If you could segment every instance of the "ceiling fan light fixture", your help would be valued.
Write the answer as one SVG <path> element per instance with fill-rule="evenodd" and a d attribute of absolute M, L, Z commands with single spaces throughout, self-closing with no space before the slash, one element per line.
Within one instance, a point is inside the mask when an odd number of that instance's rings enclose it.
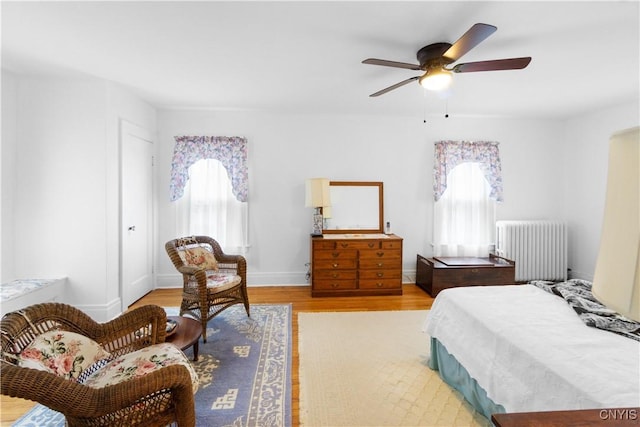
<path fill-rule="evenodd" d="M 444 69 L 439 69 L 433 70 L 433 69 L 427 71 L 424 75 L 419 78 L 419 84 L 424 88 L 428 90 L 435 91 L 443 90 L 448 88 L 451 84 L 452 80 L 452 73 Z"/>

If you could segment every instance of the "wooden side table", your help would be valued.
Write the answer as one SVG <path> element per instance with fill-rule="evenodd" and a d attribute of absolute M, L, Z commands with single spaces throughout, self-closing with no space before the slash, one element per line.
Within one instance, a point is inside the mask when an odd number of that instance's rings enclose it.
<path fill-rule="evenodd" d="M 491 420 L 496 427 L 582 427 L 599 426 L 603 427 L 608 426 L 640 426 L 640 407 L 638 408 L 616 408 L 560 411 L 532 412 L 497 414 L 491 415 Z"/>
<path fill-rule="evenodd" d="M 193 346 L 194 361 L 198 361 L 199 342 L 202 332 L 202 324 L 198 321 L 188 317 L 178 316 L 168 316 L 167 319 L 174 320 L 177 324 L 175 332 L 166 338 L 166 342 L 171 343 L 182 350 L 185 350 L 191 346 Z"/>

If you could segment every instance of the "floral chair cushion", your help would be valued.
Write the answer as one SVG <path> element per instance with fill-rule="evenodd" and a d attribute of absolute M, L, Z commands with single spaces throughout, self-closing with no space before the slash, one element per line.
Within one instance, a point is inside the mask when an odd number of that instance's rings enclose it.
<path fill-rule="evenodd" d="M 182 351 L 171 343 L 160 343 L 124 355 L 116 358 L 108 363 L 107 365 L 90 375 L 84 380 L 83 384 L 95 388 L 99 388 L 120 383 L 132 379 L 140 377 L 166 366 L 180 364 L 187 367 L 191 377 L 193 386 L 193 393 L 197 391 L 199 382 L 198 377 L 194 369 Z"/>
<path fill-rule="evenodd" d="M 82 372 L 93 365 L 111 357 L 110 353 L 105 350 L 95 341 L 85 336 L 69 331 L 52 330 L 38 336 L 21 353 L 18 362 L 20 366 L 47 371 L 71 380 L 77 381 Z"/>
<path fill-rule="evenodd" d="M 217 291 L 220 291 L 238 285 L 242 280 L 240 276 L 231 273 L 215 272 L 207 275 L 207 288 L 214 289 Z"/>
<path fill-rule="evenodd" d="M 218 264 L 214 254 L 204 247 L 193 247 L 178 250 L 180 257 L 185 265 L 198 267 L 208 271 L 218 271 Z"/>

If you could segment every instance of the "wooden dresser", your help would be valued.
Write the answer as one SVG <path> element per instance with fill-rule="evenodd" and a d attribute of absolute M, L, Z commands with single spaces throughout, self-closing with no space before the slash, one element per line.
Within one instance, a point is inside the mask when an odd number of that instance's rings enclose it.
<path fill-rule="evenodd" d="M 311 238 L 311 278 L 312 296 L 346 296 L 369 295 L 402 295 L 402 238 L 392 234 L 388 235 L 371 234 L 371 237 L 353 237 L 349 235 L 328 235 Z"/>

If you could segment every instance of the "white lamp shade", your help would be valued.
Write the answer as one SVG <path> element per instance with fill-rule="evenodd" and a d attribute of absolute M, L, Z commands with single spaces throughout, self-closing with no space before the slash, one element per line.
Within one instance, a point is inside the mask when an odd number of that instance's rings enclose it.
<path fill-rule="evenodd" d="M 636 321 L 640 321 L 640 127 L 613 134 L 610 140 L 607 188 L 603 224 L 598 258 L 595 271 L 592 291 L 595 297 L 602 303 L 621 314 Z"/>
<path fill-rule="evenodd" d="M 314 178 L 310 179 L 307 179 L 305 183 L 305 207 L 326 207 L 331 205 L 330 198 L 329 179 L 323 178 Z"/>

